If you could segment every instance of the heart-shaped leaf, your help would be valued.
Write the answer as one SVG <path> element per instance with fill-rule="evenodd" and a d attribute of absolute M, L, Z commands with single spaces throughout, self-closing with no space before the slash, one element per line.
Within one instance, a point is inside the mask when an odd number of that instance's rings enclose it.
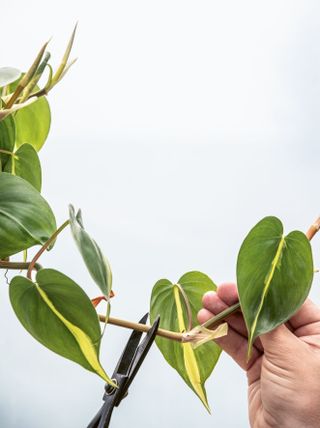
<path fill-rule="evenodd" d="M 99 287 L 105 297 L 108 299 L 111 291 L 112 283 L 112 275 L 110 266 L 108 261 L 97 244 L 89 235 L 85 230 L 83 224 L 80 209 L 76 215 L 74 208 L 71 204 L 69 208 L 71 232 L 91 276 Z"/>
<path fill-rule="evenodd" d="M 182 276 L 178 281 L 178 285 L 173 283 L 166 279 L 159 280 L 155 285 L 152 292 L 150 314 L 151 324 L 160 315 L 160 327 L 169 330 L 177 332 L 185 332 L 189 323 L 188 315 L 191 315 L 192 326 L 197 325 L 197 313 L 202 306 L 202 297 L 204 293 L 216 290 L 216 286 L 208 276 L 200 272 L 189 272 Z M 204 386 L 205 382 L 210 375 L 218 360 L 221 350 L 218 345 L 211 341 L 204 344 L 196 349 L 193 349 L 191 343 L 181 343 L 159 337 L 157 337 L 156 342 L 162 354 L 167 361 L 180 375 L 187 384 L 198 396 L 208 410 L 209 410 L 205 388 Z M 189 303 L 189 311 L 187 308 L 185 302 L 186 298 Z"/>
<path fill-rule="evenodd" d="M 49 205 L 45 200 L 33 186 L 21 178 L 2 171 L 0 174 L 0 259 L 2 259 L 38 244 L 43 245 L 56 230 L 56 224 L 54 215 Z"/>
<path fill-rule="evenodd" d="M 54 352 L 79 364 L 85 368 L 97 374 L 108 383 L 115 385 L 105 372 L 99 361 L 99 352 L 101 337 L 101 332 L 97 314 L 90 300 L 84 291 L 72 280 L 63 274 L 53 269 L 42 269 L 37 274 L 35 283 L 24 277 L 18 275 L 12 279 L 9 290 L 11 304 L 18 318 L 27 331 L 39 342 Z"/>
<path fill-rule="evenodd" d="M 18 69 L 11 67 L 1 67 L 0 70 L 0 87 L 3 87 L 16 81 L 21 75 L 20 69 L 19 71 Z"/>
<path fill-rule="evenodd" d="M 18 104 L 14 104 L 11 108 L 0 109 L 0 121 L 16 112 L 17 112 L 29 106 L 37 101 L 37 98 L 35 97 L 31 97 L 26 101 Z"/>
<path fill-rule="evenodd" d="M 251 353 L 252 345 L 256 337 L 273 329 L 288 320 L 300 307 L 309 293 L 313 277 L 313 264 L 311 247 L 306 235 L 299 231 L 294 231 L 283 237 L 283 227 L 281 221 L 275 217 L 265 217 L 249 232 L 240 249 L 237 262 L 237 276 L 240 304 L 248 331 L 249 342 L 248 351 L 248 358 Z"/>
<path fill-rule="evenodd" d="M 42 178 L 40 161 L 37 153 L 33 146 L 29 144 L 23 144 L 15 153 L 14 157 L 11 156 L 5 166 L 4 171 L 9 172 L 18 176 L 24 179 L 34 186 L 40 193 L 41 189 L 41 184 Z"/>
<path fill-rule="evenodd" d="M 15 117 L 16 129 L 16 147 L 18 148 L 25 143 L 29 143 L 38 151 L 40 150 L 45 142 L 49 132 L 51 120 L 50 108 L 46 97 L 42 97 L 17 112 Z"/>
<path fill-rule="evenodd" d="M 0 172 L 8 160 L 9 160 L 10 156 L 14 149 L 15 139 L 16 133 L 14 120 L 11 115 L 0 121 Z M 4 152 L 8 152 L 8 154 Z"/>

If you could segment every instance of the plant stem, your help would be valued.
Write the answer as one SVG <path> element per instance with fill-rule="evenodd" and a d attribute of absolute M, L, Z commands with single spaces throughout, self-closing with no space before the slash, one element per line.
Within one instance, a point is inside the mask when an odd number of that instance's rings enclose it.
<path fill-rule="evenodd" d="M 15 158 L 18 158 L 18 156 L 14 153 L 8 150 L 2 149 L 0 149 L 0 153 L 6 154 L 11 156 Z"/>
<path fill-rule="evenodd" d="M 311 225 L 306 233 L 306 235 L 309 240 L 310 241 L 319 230 L 320 228 L 320 217 L 318 217 L 316 221 Z"/>
<path fill-rule="evenodd" d="M 239 302 L 227 308 L 218 314 L 212 317 L 204 323 L 200 325 L 206 328 L 213 327 L 220 323 L 220 322 L 224 320 L 234 313 L 240 310 L 241 310 L 240 304 Z"/>
<path fill-rule="evenodd" d="M 61 225 L 45 243 L 36 254 L 32 260 L 31 260 L 27 273 L 27 278 L 31 280 L 32 280 L 32 276 L 31 275 L 32 271 L 34 268 L 37 261 L 43 253 L 57 237 L 69 224 L 70 220 L 67 220 Z"/>
<path fill-rule="evenodd" d="M 107 323 L 118 326 L 130 329 L 147 333 L 151 328 L 151 326 L 120 319 L 112 317 L 107 318 Z M 184 337 L 184 333 L 180 333 L 167 330 L 159 328 L 157 331 L 157 335 L 163 337 L 180 342 L 182 342 Z M 106 317 L 99 314 L 99 320 L 104 323 L 106 322 Z"/>
<path fill-rule="evenodd" d="M 4 269 L 21 270 L 25 270 L 29 269 L 30 265 L 30 262 L 18 262 L 2 261 L 1 259 L 0 264 L 0 269 Z M 33 267 L 34 270 L 38 271 L 43 268 L 42 267 L 39 263 L 35 263 Z"/>

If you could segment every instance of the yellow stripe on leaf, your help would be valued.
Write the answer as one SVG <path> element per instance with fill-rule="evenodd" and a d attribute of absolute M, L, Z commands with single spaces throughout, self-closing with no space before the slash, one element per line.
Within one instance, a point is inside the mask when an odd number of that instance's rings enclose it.
<path fill-rule="evenodd" d="M 210 410 L 204 390 L 202 386 L 199 368 L 197 362 L 194 351 L 190 342 L 181 344 L 183 351 L 185 368 L 190 382 L 194 390 L 197 394 L 209 412 Z M 183 314 L 182 306 L 180 298 L 180 294 L 179 290 L 177 286 L 173 286 L 174 297 L 177 311 L 178 323 L 180 332 L 186 331 L 186 329 Z"/>
<path fill-rule="evenodd" d="M 82 330 L 78 327 L 73 324 L 69 321 L 56 309 L 54 305 L 51 301 L 46 293 L 37 285 L 37 289 L 40 295 L 44 301 L 47 305 L 57 317 L 61 321 L 74 337 L 84 356 L 88 362 L 97 374 L 104 380 L 109 384 L 115 387 L 117 386 L 114 383 L 105 372 L 100 363 L 94 345 L 91 340 L 89 336 Z"/>
<path fill-rule="evenodd" d="M 268 273 L 264 282 L 264 287 L 260 303 L 251 328 L 248 347 L 248 354 L 247 358 L 249 359 L 251 357 L 252 347 L 255 332 L 258 320 L 264 304 L 265 299 L 267 295 L 272 279 L 273 279 L 276 267 L 280 264 L 283 248 L 285 244 L 285 240 L 284 236 L 282 236 L 277 249 L 274 259 L 272 260 L 271 267 Z"/>

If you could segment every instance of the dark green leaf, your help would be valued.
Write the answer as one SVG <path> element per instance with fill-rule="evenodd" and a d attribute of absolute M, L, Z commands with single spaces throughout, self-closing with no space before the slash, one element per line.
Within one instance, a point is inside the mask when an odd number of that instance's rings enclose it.
<path fill-rule="evenodd" d="M 14 120 L 11 115 L 0 121 L 0 150 L 8 151 L 12 153 L 14 149 L 15 139 L 16 133 Z M 1 153 L 0 151 L 0 172 L 2 165 L 2 170 L 8 159 L 9 161 L 10 156 L 9 154 Z"/>
<path fill-rule="evenodd" d="M 262 220 L 249 232 L 240 249 L 237 264 L 237 278 L 240 302 L 248 331 L 249 339 L 248 356 L 250 355 L 252 344 L 256 337 L 273 329 L 288 320 L 300 307 L 309 293 L 313 277 L 313 263 L 310 243 L 304 234 L 299 231 L 294 231 L 285 236 L 283 234 L 283 227 L 281 221 L 275 217 L 267 217 Z"/>
<path fill-rule="evenodd" d="M 188 385 L 199 397 L 208 410 L 209 409 L 204 384 L 207 379 L 210 375 L 218 360 L 221 350 L 214 342 L 208 342 L 196 349 L 192 348 L 191 343 L 181 343 L 159 337 L 157 337 L 156 342 L 162 354 L 167 361 L 180 375 Z M 160 327 L 169 330 L 177 332 L 182 332 L 187 329 L 188 321 L 188 312 L 184 303 L 184 299 L 180 291 L 178 286 L 166 279 L 162 279 L 156 283 L 153 289 L 151 299 L 150 318 L 152 323 L 159 314 L 161 320 Z M 208 276 L 200 272 L 188 272 L 179 279 L 178 283 L 183 290 L 189 302 L 192 314 L 192 322 L 193 326 L 197 325 L 197 313 L 202 306 L 202 297 L 205 292 L 215 290 L 216 286 Z"/>
<path fill-rule="evenodd" d="M 79 364 L 85 368 L 97 374 L 107 382 L 112 383 L 99 362 L 99 352 L 101 337 L 101 333 L 97 314 L 90 300 L 83 290 L 72 280 L 63 274 L 53 269 L 42 269 L 37 274 L 35 283 L 22 276 L 15 276 L 11 282 L 9 290 L 11 303 L 17 317 L 28 332 L 39 342 L 54 352 Z"/>
<path fill-rule="evenodd" d="M 38 99 L 38 100 L 22 109 L 17 112 L 15 117 L 16 129 L 16 147 L 20 147 L 23 143 L 29 143 L 38 151 L 41 149 L 48 135 L 51 121 L 51 117 L 49 105 L 47 100 L 44 96 Z"/>
<path fill-rule="evenodd" d="M 2 259 L 38 244 L 43 245 L 56 230 L 56 224 L 54 215 L 49 205 L 45 200 L 33 186 L 21 178 L 4 172 L 0 174 L 0 259 Z"/>
<path fill-rule="evenodd" d="M 31 184 L 40 192 L 41 190 L 41 166 L 39 158 L 37 153 L 35 149 L 29 144 L 23 144 L 15 153 L 15 158 L 10 157 L 5 167 L 5 172 L 9 172 L 21 177 L 27 181 Z"/>
<path fill-rule="evenodd" d="M 108 298 L 112 287 L 112 275 L 109 263 L 103 254 L 100 248 L 84 229 L 80 210 L 76 216 L 74 208 L 71 204 L 69 208 L 70 220 L 70 225 L 73 237 L 81 254 L 91 276 L 98 286 L 104 295 L 104 296 Z"/>

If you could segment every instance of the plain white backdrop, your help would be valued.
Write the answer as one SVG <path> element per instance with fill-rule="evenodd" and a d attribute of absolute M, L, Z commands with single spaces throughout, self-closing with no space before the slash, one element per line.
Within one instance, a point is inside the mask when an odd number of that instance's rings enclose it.
<path fill-rule="evenodd" d="M 103 248 L 113 267 L 115 296 L 112 309 L 113 316 L 137 320 L 148 310 L 151 288 L 158 279 L 166 277 L 174 281 L 189 270 L 203 270 L 217 282 L 235 279 L 235 266 L 238 249 L 247 231 L 265 215 L 276 215 L 283 220 L 286 230 L 297 229 L 305 230 L 319 213 L 318 186 L 319 181 L 320 7 L 317 1 L 263 1 L 117 0 L 82 2 L 1 0 L 1 66 L 28 67 L 43 42 L 52 36 L 50 47 L 53 64 L 57 65 L 74 24 L 80 20 L 73 55 L 80 58 L 63 82 L 51 93 L 52 127 L 49 139 L 41 152 L 44 174 L 44 194 L 55 211 L 58 223 L 65 221 L 69 202 L 82 208 L 86 228 Z M 11 310 L 4 278 L 1 273 L 0 306 L 0 426 L 4 428 L 84 428 L 101 404 L 103 383 L 99 378 L 42 347 L 22 329 Z M 129 395 L 115 412 L 111 426 L 122 428 L 129 426 L 144 428 L 176 427 L 247 427 L 246 388 L 245 374 L 224 354 L 206 386 L 213 415 L 208 415 L 198 399 L 168 365 L 154 346 L 131 389 Z M 60 270 L 74 279 L 93 297 L 99 294 L 82 262 L 67 230 L 52 251 L 43 257 L 42 264 Z M 109 326 L 105 336 L 101 358 L 108 371 L 112 371 L 129 333 Z M 319 280 L 316 275 L 312 294 L 319 302 Z M 319 241 L 314 239 L 315 265 L 319 264 Z"/>

